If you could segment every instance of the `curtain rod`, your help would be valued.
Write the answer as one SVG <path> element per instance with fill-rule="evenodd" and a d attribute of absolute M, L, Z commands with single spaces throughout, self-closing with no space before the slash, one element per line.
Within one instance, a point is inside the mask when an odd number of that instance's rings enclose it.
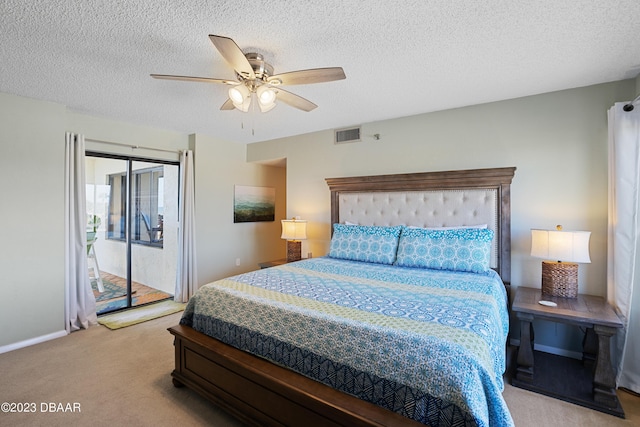
<path fill-rule="evenodd" d="M 634 103 L 636 103 L 639 99 L 640 101 L 640 94 L 639 96 L 629 103 L 623 106 L 623 110 L 627 112 L 632 111 L 634 108 Z"/>
<path fill-rule="evenodd" d="M 134 150 L 136 149 L 140 149 L 156 151 L 172 153 L 178 153 L 178 154 L 182 152 L 182 150 L 170 150 L 143 146 L 120 143 L 108 141 L 89 138 L 85 138 L 85 141 L 87 141 L 105 144 L 120 146 L 124 147 L 128 147 Z"/>

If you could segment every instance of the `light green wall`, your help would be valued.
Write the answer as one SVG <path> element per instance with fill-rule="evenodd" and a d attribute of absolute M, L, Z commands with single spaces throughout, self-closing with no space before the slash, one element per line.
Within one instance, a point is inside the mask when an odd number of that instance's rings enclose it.
<path fill-rule="evenodd" d="M 285 242 L 280 239 L 281 228 L 280 220 L 285 218 L 286 204 L 286 177 L 284 168 L 246 163 L 246 145 L 203 135 L 192 135 L 192 141 L 195 145 L 196 203 L 197 250 L 199 282 L 202 284 L 234 274 L 256 269 L 259 262 L 283 258 L 286 256 Z M 276 191 L 276 209 L 275 222 L 233 223 L 234 185 L 275 187 Z M 241 266 L 236 266 L 236 261 L 239 257 Z"/>
<path fill-rule="evenodd" d="M 0 193 L 3 201 L 0 207 L 0 267 L 1 271 L 0 288 L 3 296 L 0 301 L 0 352 L 64 334 L 64 140 L 66 131 L 81 133 L 87 138 L 175 151 L 170 153 L 87 142 L 87 149 L 167 160 L 178 160 L 177 150 L 192 147 L 196 164 L 196 203 L 200 284 L 234 273 L 256 269 L 258 262 L 284 257 L 284 243 L 279 237 L 279 220 L 285 216 L 285 169 L 246 163 L 245 146 L 211 138 L 177 133 L 74 112 L 61 105 L 0 93 Z M 235 184 L 275 187 L 278 199 L 276 222 L 233 225 L 233 188 Z M 235 267 L 235 258 L 240 258 L 241 266 Z"/>
<path fill-rule="evenodd" d="M 190 148 L 194 151 L 195 173 L 198 280 L 200 285 L 234 274 L 256 269 L 259 262 L 286 257 L 285 242 L 280 239 L 280 219 L 285 218 L 286 206 L 286 179 L 285 168 L 246 163 L 246 145 L 201 134 L 187 135 L 151 128 L 147 128 L 88 115 L 69 113 L 68 128 L 93 139 L 171 150 Z M 233 224 L 233 197 L 234 185 L 268 186 L 276 188 L 276 213 L 274 222 Z M 112 153 L 157 158 L 167 160 L 178 160 L 178 155 L 159 151 L 127 148 L 88 142 L 87 149 L 107 149 Z M 239 257 L 241 266 L 235 265 Z"/>
<path fill-rule="evenodd" d="M 150 147 L 164 151 L 141 149 L 135 149 L 114 145 L 96 143 L 90 140 L 86 141 L 86 149 L 102 152 L 163 160 L 178 161 L 179 157 L 178 151 L 188 148 L 188 135 L 160 129 L 142 126 L 95 116 L 68 111 L 66 117 L 66 130 L 85 135 L 85 139 L 112 142 L 143 147 Z"/>
<path fill-rule="evenodd" d="M 0 203 L 0 284 L 0 346 L 11 343 L 58 332 L 64 329 L 64 203 L 64 170 L 65 108 L 59 105 L 0 93 L 0 192 L 2 199 Z"/>
<path fill-rule="evenodd" d="M 287 216 L 299 215 L 308 220 L 309 240 L 303 242 L 303 254 L 310 250 L 317 256 L 327 252 L 330 239 L 330 206 L 329 191 L 324 178 L 334 177 L 517 166 L 512 188 L 512 285 L 540 287 L 541 277 L 541 260 L 530 257 L 530 228 L 550 228 L 561 223 L 565 229 L 591 230 L 591 264 L 579 265 L 580 292 L 606 296 L 607 183 L 607 110 L 617 101 L 633 99 L 635 80 L 617 82 L 378 122 L 362 124 L 362 142 L 334 146 L 332 130 L 252 144 L 248 148 L 248 161 L 287 158 Z M 538 335 L 543 344 L 561 346 L 560 339 L 566 332 L 554 327 L 552 331 Z M 379 141 L 373 138 L 374 133 L 380 135 Z"/>
<path fill-rule="evenodd" d="M 285 256 L 278 219 L 298 215 L 309 221 L 309 240 L 303 242 L 303 251 L 319 256 L 327 252 L 330 233 L 329 192 L 324 179 L 329 177 L 507 166 L 518 167 L 512 188 L 513 286 L 540 284 L 540 260 L 529 257 L 530 227 L 551 227 L 560 222 L 568 229 L 592 230 L 591 264 L 580 265 L 580 291 L 600 295 L 605 295 L 607 195 L 607 135 L 606 110 L 616 101 L 628 101 L 636 95 L 636 79 L 362 125 L 363 142 L 334 146 L 332 130 L 245 146 L 208 136 L 180 134 L 67 111 L 64 106 L 0 93 L 0 187 L 3 200 L 0 210 L 2 223 L 0 257 L 2 299 L 0 303 L 0 347 L 63 331 L 64 263 L 64 216 L 63 201 L 64 131 L 83 133 L 89 138 L 174 150 L 191 146 L 195 151 L 199 284 L 255 268 L 258 262 Z M 275 186 L 277 201 L 276 222 L 233 224 L 233 185 Z M 541 339 L 552 346 L 567 333 L 561 329 L 547 328 Z M 287 157 L 286 169 L 246 163 Z M 168 159 L 176 155 L 136 149 L 136 155 Z M 111 151 L 131 154 L 131 149 L 111 147 Z M 381 137 L 378 142 L 371 137 L 377 132 Z"/>

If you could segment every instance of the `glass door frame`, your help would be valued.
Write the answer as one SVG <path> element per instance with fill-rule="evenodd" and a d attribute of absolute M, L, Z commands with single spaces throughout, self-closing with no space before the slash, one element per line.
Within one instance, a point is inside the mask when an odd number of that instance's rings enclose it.
<path fill-rule="evenodd" d="M 157 164 L 178 166 L 178 189 L 180 186 L 180 161 L 161 160 L 152 158 L 114 154 L 91 150 L 85 150 L 85 157 L 89 157 L 109 159 L 122 160 L 126 162 L 126 172 L 125 176 L 126 182 L 125 187 L 126 191 L 125 202 L 125 225 L 126 269 L 126 306 L 109 312 L 114 312 L 128 309 L 133 307 L 132 280 L 132 235 L 133 231 L 131 226 L 132 222 L 132 212 L 133 202 L 132 198 L 134 182 L 132 178 L 133 174 L 133 162 L 143 162 Z M 178 196 L 178 205 L 179 207 L 180 201 Z"/>

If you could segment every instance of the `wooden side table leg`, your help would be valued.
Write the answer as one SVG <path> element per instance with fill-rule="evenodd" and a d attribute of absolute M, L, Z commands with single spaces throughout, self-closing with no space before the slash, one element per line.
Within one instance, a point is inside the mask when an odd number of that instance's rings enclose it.
<path fill-rule="evenodd" d="M 594 400 L 600 403 L 615 407 L 618 401 L 615 391 L 615 376 L 611 365 L 610 348 L 610 337 L 616 334 L 616 328 L 609 327 L 605 326 L 595 325 L 594 330 L 598 337 L 598 354 L 596 362 L 596 366 L 593 383 Z"/>
<path fill-rule="evenodd" d="M 596 363 L 598 348 L 598 337 L 594 332 L 593 328 L 587 328 L 583 341 L 583 355 L 582 359 L 584 366 L 590 368 L 594 368 Z"/>
<path fill-rule="evenodd" d="M 534 367 L 534 361 L 531 335 L 532 327 L 533 315 L 525 313 L 518 312 L 517 316 L 520 321 L 520 344 L 517 357 L 517 369 L 516 378 L 517 380 L 531 383 L 533 381 Z"/>

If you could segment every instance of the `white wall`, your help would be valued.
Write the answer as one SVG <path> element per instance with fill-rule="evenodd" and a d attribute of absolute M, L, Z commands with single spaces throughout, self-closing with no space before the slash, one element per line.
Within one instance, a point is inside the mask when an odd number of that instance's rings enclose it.
<path fill-rule="evenodd" d="M 592 264 L 579 265 L 580 292 L 602 296 L 606 295 L 607 173 L 607 110 L 614 102 L 632 99 L 635 92 L 635 81 L 627 81 L 605 84 L 379 122 L 362 124 L 362 142 L 340 145 L 333 145 L 333 130 L 253 144 L 248 147 L 248 160 L 252 161 L 278 158 L 287 158 L 287 216 L 299 215 L 308 220 L 309 240 L 303 242 L 303 253 L 309 250 L 318 255 L 327 253 L 330 237 L 330 206 L 329 191 L 324 178 L 334 177 L 517 166 L 512 188 L 512 286 L 541 287 L 541 260 L 530 257 L 530 228 L 552 228 L 561 223 L 568 230 L 588 230 L 592 232 L 591 247 Z M 541 328 L 537 337 L 543 345 L 563 346 L 567 336 L 569 348 L 579 346 L 573 334 L 555 326 L 551 328 Z M 380 140 L 373 139 L 374 134 L 380 134 Z"/>

